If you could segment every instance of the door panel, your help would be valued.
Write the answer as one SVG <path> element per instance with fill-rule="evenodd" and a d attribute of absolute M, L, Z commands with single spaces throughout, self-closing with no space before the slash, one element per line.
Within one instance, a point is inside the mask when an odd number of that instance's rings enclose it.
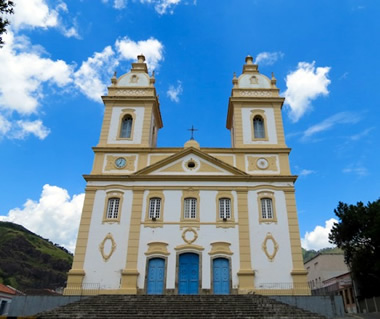
<path fill-rule="evenodd" d="M 190 253 L 186 253 L 179 256 L 179 276 L 178 294 L 198 294 L 199 280 L 199 256 L 196 254 Z"/>
<path fill-rule="evenodd" d="M 147 294 L 163 294 L 164 285 L 165 269 L 165 260 L 161 258 L 154 258 L 149 260 L 148 271 L 148 277 Z"/>
<path fill-rule="evenodd" d="M 230 292 L 229 264 L 229 260 L 224 258 L 217 258 L 213 260 L 213 284 L 214 294 L 229 294 Z"/>

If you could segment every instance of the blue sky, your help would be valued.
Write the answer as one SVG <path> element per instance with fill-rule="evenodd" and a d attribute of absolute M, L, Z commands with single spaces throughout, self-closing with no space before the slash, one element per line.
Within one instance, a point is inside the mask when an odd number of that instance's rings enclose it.
<path fill-rule="evenodd" d="M 156 70 L 156 86 L 160 99 L 164 127 L 159 133 L 158 146 L 182 146 L 190 136 L 187 129 L 194 125 L 198 130 L 194 136 L 203 147 L 230 147 L 230 135 L 225 125 L 233 71 L 240 75 L 245 57 L 250 53 L 259 65 L 260 72 L 269 76 L 273 71 L 282 95 L 287 98 L 283 113 L 287 145 L 292 148 L 290 159 L 292 173 L 299 175 L 296 185 L 296 195 L 303 246 L 307 248 L 321 248 L 327 245 L 326 237 L 334 216 L 333 210 L 340 200 L 349 203 L 373 201 L 379 198 L 380 178 L 378 165 L 380 161 L 379 103 L 376 97 L 380 70 L 380 3 L 376 0 L 287 0 L 221 0 L 217 1 L 205 0 L 16 0 L 15 15 L 10 17 L 12 25 L 4 38 L 6 43 L 0 51 L 0 175 L 0 219 L 20 223 L 43 236 L 72 249 L 74 245 L 82 202 L 85 182 L 81 175 L 91 172 L 93 157 L 92 146 L 97 145 L 104 108 L 99 95 L 104 94 L 114 70 L 120 75 L 128 71 L 137 54 L 144 53 L 150 70 Z"/>

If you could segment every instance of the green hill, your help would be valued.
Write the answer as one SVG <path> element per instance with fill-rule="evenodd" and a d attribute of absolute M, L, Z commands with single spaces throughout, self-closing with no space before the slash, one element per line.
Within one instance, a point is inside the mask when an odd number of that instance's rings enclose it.
<path fill-rule="evenodd" d="M 313 250 L 307 250 L 303 248 L 302 247 L 303 261 L 306 262 L 314 257 L 318 254 L 343 254 L 343 250 L 340 249 L 336 247 L 331 247 L 333 248 L 324 248 L 320 250 L 317 251 Z"/>
<path fill-rule="evenodd" d="M 73 256 L 66 249 L 55 244 L 31 232 L 22 226 L 8 222 L 0 222 L 0 282 L 6 285 L 10 285 L 20 290 L 48 288 L 49 289 L 64 287 L 67 279 L 67 273 L 71 267 Z"/>

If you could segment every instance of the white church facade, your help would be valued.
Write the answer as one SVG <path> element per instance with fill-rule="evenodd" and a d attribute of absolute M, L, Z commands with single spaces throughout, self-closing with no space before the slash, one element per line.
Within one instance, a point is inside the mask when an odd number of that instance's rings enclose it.
<path fill-rule="evenodd" d="M 285 143 L 281 110 L 284 100 L 279 94 L 274 76 L 270 79 L 259 72 L 251 57 L 247 56 L 241 76 L 232 78 L 233 86 L 228 108 L 227 127 L 231 133 L 231 148 L 203 148 L 192 138 L 183 147 L 167 148 L 156 148 L 158 130 L 163 127 L 158 99 L 154 85 L 154 75 L 149 75 L 144 56 L 140 55 L 130 71 L 118 78 L 114 76 L 107 96 L 103 97 L 105 109 L 99 144 L 94 149 L 95 157 L 92 172 L 84 177 L 87 182 L 85 199 L 72 268 L 69 272 L 65 294 L 77 293 L 78 287 L 82 294 L 96 286 L 98 294 L 242 294 L 253 293 L 276 294 L 310 294 L 307 284 L 307 274 L 303 265 L 294 189 L 296 178 L 290 171 L 288 158 L 290 150 Z"/>

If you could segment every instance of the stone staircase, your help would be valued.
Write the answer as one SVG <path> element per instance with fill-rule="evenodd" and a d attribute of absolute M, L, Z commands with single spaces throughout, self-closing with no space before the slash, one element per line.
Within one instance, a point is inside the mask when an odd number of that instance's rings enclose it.
<path fill-rule="evenodd" d="M 162 295 L 158 296 L 138 295 L 98 295 L 100 296 L 90 297 L 77 302 L 35 315 L 35 318 L 47 319 L 54 318 L 108 318 L 153 318 L 157 319 L 162 318 L 256 318 L 269 319 L 276 318 L 287 319 L 296 318 L 321 319 L 325 317 L 288 305 L 260 295 L 191 295 L 184 296 L 178 295 Z"/>

